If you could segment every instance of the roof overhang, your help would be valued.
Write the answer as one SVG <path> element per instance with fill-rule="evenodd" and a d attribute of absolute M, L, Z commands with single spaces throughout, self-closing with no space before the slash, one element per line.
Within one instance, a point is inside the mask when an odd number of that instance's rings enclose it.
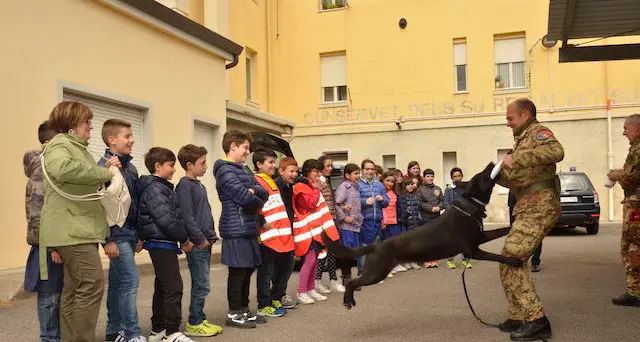
<path fill-rule="evenodd" d="M 562 45 L 559 52 L 559 62 L 568 62 L 597 61 L 614 60 L 640 59 L 640 44 L 595 45 L 583 46 L 583 44 L 592 43 L 607 38 L 629 36 L 638 36 L 640 42 L 640 0 L 550 0 L 548 26 L 548 32 L 544 39 L 551 44 L 555 41 L 561 41 Z M 593 41 L 579 44 L 569 44 L 570 39 L 593 39 Z"/>

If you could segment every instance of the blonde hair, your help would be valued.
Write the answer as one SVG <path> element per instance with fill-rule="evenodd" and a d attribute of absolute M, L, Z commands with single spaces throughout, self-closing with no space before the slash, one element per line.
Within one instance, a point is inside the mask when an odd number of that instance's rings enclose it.
<path fill-rule="evenodd" d="M 87 105 L 74 101 L 63 101 L 56 105 L 51 112 L 49 118 L 49 127 L 53 129 L 57 133 L 67 133 L 82 123 L 87 122 L 93 118 L 93 114 L 91 110 Z"/>

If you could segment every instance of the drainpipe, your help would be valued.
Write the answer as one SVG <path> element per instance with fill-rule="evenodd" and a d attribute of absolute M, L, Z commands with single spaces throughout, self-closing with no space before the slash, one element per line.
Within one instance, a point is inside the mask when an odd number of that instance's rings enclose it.
<path fill-rule="evenodd" d="M 236 66 L 239 62 L 239 56 L 234 54 L 232 63 L 226 64 L 225 67 L 226 69 L 230 69 Z"/>
<path fill-rule="evenodd" d="M 270 10 L 269 1 L 265 1 L 266 11 L 266 47 L 267 51 L 266 55 L 267 61 L 267 68 L 266 72 L 267 80 L 267 103 L 266 108 L 268 112 L 272 112 L 272 84 L 273 86 L 272 77 L 272 50 L 271 43 L 270 39 L 272 26 L 271 25 L 271 17 Z"/>
<path fill-rule="evenodd" d="M 607 101 L 607 123 L 608 145 L 608 154 L 607 152 L 608 160 L 608 169 L 611 170 L 614 168 L 613 163 L 612 137 L 612 126 L 611 101 L 609 98 Z M 608 218 L 609 222 L 613 222 L 614 218 L 614 191 L 613 187 L 608 190 L 608 199 L 609 203 L 608 208 L 609 209 Z"/>

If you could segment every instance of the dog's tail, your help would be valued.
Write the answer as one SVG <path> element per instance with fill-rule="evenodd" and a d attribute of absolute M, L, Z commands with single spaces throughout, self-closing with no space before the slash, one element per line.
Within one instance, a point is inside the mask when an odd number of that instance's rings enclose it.
<path fill-rule="evenodd" d="M 337 241 L 335 241 L 328 237 L 328 236 L 324 230 L 321 234 L 325 245 L 329 251 L 336 255 L 339 258 L 347 259 L 351 259 L 371 253 L 376 249 L 375 245 L 368 245 L 357 249 L 346 247 Z"/>

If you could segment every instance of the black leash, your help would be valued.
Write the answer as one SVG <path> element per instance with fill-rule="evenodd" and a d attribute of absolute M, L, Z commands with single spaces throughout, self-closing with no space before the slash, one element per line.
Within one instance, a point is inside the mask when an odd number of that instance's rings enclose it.
<path fill-rule="evenodd" d="M 488 323 L 482 320 L 476 313 L 470 301 L 470 300 L 467 289 L 465 278 L 466 267 L 464 265 L 463 267 L 463 271 L 461 275 L 463 286 L 465 296 L 469 307 L 472 313 L 478 322 L 485 325 L 489 327 L 498 328 L 499 328 L 499 325 L 497 324 Z M 542 338 L 539 339 L 544 342 L 548 342 L 546 339 Z"/>

